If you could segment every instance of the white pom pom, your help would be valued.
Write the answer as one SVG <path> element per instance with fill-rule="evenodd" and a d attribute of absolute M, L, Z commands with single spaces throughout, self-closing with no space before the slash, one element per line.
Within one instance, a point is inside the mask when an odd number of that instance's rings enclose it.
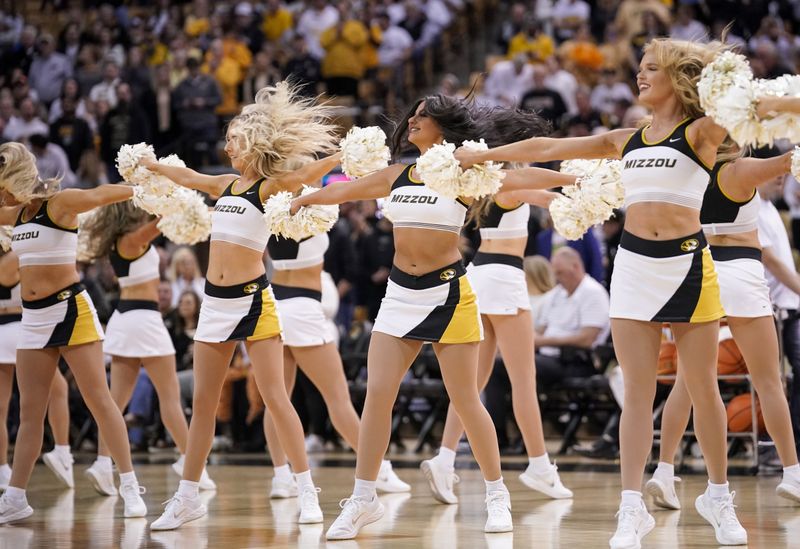
<path fill-rule="evenodd" d="M 140 165 L 141 160 L 147 158 L 154 160 L 156 159 L 154 150 L 151 145 L 144 143 L 140 143 L 133 145 L 124 145 L 118 150 L 116 161 L 117 170 L 126 182 L 138 184 L 140 180 L 147 178 L 150 172 Z"/>
<path fill-rule="evenodd" d="M 157 226 L 164 236 L 175 243 L 191 245 L 208 239 L 211 231 L 211 214 L 202 195 L 190 189 L 180 188 L 175 194 L 171 203 L 171 210 L 163 215 Z"/>
<path fill-rule="evenodd" d="M 550 204 L 549 211 L 556 231 L 569 240 L 579 240 L 585 233 L 590 225 L 587 225 L 581 211 L 575 204 L 573 199 L 562 195 L 554 199 Z"/>
<path fill-rule="evenodd" d="M 796 146 L 793 150 L 791 157 L 791 172 L 793 177 L 799 181 L 800 181 L 800 147 Z"/>
<path fill-rule="evenodd" d="M 389 148 L 386 144 L 386 136 L 383 130 L 375 125 L 366 128 L 354 127 L 349 130 L 345 137 L 339 144 L 342 151 L 342 169 L 349 178 L 358 178 L 387 167 L 391 156 Z"/>
<path fill-rule="evenodd" d="M 5 253 L 11 249 L 12 236 L 13 232 L 13 226 L 5 225 L 0 225 L 0 247 Z"/>
<path fill-rule="evenodd" d="M 481 198 L 488 195 L 494 194 L 500 190 L 505 174 L 502 170 L 502 165 L 492 162 L 477 164 L 466 170 L 462 170 L 458 161 L 454 158 L 455 145 L 446 142 L 434 145 L 417 160 L 416 169 L 423 182 L 434 191 L 447 197 L 454 199 L 458 197 Z M 464 141 L 463 146 L 471 150 L 487 150 L 488 148 L 483 139 L 479 141 Z"/>
<path fill-rule="evenodd" d="M 315 205 L 301 207 L 295 215 L 290 214 L 290 206 L 294 196 L 289 191 L 281 191 L 269 197 L 264 204 L 264 219 L 270 233 L 286 238 L 298 241 L 302 239 L 329 231 L 337 221 L 339 209 L 337 205 Z M 315 192 L 320 189 L 304 186 L 300 195 L 305 195 Z"/>

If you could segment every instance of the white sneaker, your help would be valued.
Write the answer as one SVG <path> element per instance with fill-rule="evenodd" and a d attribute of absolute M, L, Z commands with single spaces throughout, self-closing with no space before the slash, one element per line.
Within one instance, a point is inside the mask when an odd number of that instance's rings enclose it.
<path fill-rule="evenodd" d="M 341 540 L 352 539 L 356 537 L 360 529 L 382 518 L 384 513 L 384 507 L 377 497 L 373 497 L 371 501 L 360 498 L 351 497 L 343 500 L 339 504 L 342 511 L 326 533 L 326 539 L 331 540 Z"/>
<path fill-rule="evenodd" d="M 392 493 L 409 492 L 411 488 L 409 484 L 401 480 L 393 470 L 391 463 L 387 461 L 388 462 L 382 462 L 376 482 L 376 489 L 383 492 Z"/>
<path fill-rule="evenodd" d="M 677 510 L 681 509 L 680 501 L 676 493 L 674 482 L 679 482 L 682 480 L 678 477 L 672 477 L 672 482 L 654 477 L 647 481 L 645 488 L 645 492 L 651 495 L 654 499 L 654 503 L 658 506 L 663 508 Z"/>
<path fill-rule="evenodd" d="M 70 488 L 74 488 L 74 483 L 73 466 L 74 460 L 71 452 L 67 457 L 55 450 L 42 454 L 42 459 L 45 465 L 55 474 L 57 478 Z"/>
<path fill-rule="evenodd" d="M 800 504 L 800 484 L 793 480 L 784 476 L 781 483 L 777 486 L 776 491 L 777 495 L 793 501 Z"/>
<path fill-rule="evenodd" d="M 713 498 L 706 493 L 699 496 L 694 503 L 699 514 L 714 527 L 717 542 L 721 545 L 742 545 L 747 544 L 747 532 L 740 524 L 736 515 L 733 500 L 735 496 L 735 491 L 721 498 Z"/>
<path fill-rule="evenodd" d="M 4 493 L 0 498 L 0 524 L 4 524 L 24 519 L 32 515 L 34 510 L 30 507 L 25 499 L 21 500 L 13 500 Z"/>
<path fill-rule="evenodd" d="M 497 490 L 488 493 L 485 500 L 487 508 L 488 517 L 485 525 L 484 532 L 489 533 L 496 533 L 509 532 L 513 530 L 512 518 L 510 513 L 511 505 L 509 492 L 505 490 Z"/>
<path fill-rule="evenodd" d="M 122 484 L 119 489 L 119 495 L 123 498 L 124 506 L 124 517 L 129 518 L 144 517 L 147 513 L 146 505 L 141 495 L 145 493 L 146 489 L 135 482 Z"/>
<path fill-rule="evenodd" d="M 299 496 L 298 501 L 298 509 L 299 513 L 298 524 L 313 524 L 323 522 L 323 515 L 319 505 L 318 494 L 321 488 L 306 487 Z"/>
<path fill-rule="evenodd" d="M 539 475 L 531 470 L 527 470 L 521 474 L 519 478 L 521 482 L 531 489 L 542 493 L 554 499 L 566 499 L 574 497 L 572 491 L 565 487 L 562 483 L 558 474 L 556 465 L 552 465 L 551 471 Z"/>
<path fill-rule="evenodd" d="M 293 498 L 298 496 L 298 487 L 295 478 L 292 476 L 285 480 L 273 476 L 269 497 L 272 499 L 280 499 Z"/>
<path fill-rule="evenodd" d="M 216 484 L 209 476 L 206 468 L 204 466 L 199 482 L 199 489 L 203 491 L 212 490 L 216 490 L 217 488 Z M 182 479 L 185 457 L 185 456 L 180 456 L 179 459 L 172 464 L 172 468 Z"/>
<path fill-rule="evenodd" d="M 166 502 L 166 507 L 162 515 L 150 525 L 150 530 L 171 530 L 176 529 L 185 523 L 203 517 L 207 512 L 207 508 L 201 501 L 199 497 L 191 498 L 186 498 L 181 496 L 176 493 L 171 499 Z"/>
<path fill-rule="evenodd" d="M 436 500 L 446 504 L 456 504 L 459 500 L 453 491 L 454 483 L 458 483 L 460 479 L 452 469 L 449 470 L 442 466 L 434 459 L 421 461 L 420 468 L 427 479 L 431 490 Z"/>
<path fill-rule="evenodd" d="M 96 461 L 84 472 L 97 492 L 106 496 L 115 496 L 118 492 L 114 482 L 113 469 L 104 467 Z"/>
<path fill-rule="evenodd" d="M 609 540 L 610 549 L 641 549 L 641 541 L 655 526 L 655 520 L 648 512 L 643 502 L 638 507 L 630 506 L 620 506 L 616 516 L 618 519 L 617 529 L 613 537 Z"/>

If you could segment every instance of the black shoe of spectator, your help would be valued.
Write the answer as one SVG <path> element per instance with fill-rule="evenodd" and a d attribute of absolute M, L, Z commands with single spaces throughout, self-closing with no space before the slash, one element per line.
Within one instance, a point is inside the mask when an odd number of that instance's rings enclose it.
<path fill-rule="evenodd" d="M 571 449 L 577 454 L 586 457 L 597 459 L 607 459 L 611 460 L 619 458 L 619 446 L 614 442 L 602 438 L 589 446 L 574 445 Z"/>

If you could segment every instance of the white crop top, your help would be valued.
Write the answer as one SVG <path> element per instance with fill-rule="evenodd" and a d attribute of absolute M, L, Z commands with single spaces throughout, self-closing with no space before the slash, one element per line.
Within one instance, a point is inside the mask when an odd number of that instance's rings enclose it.
<path fill-rule="evenodd" d="M 299 269 L 321 264 L 324 260 L 324 255 L 329 245 L 329 238 L 327 232 L 306 238 L 298 242 L 294 240 L 272 235 L 268 239 L 267 248 L 275 270 L 288 270 Z"/>
<path fill-rule="evenodd" d="M 23 222 L 24 207 L 20 213 L 13 230 L 12 243 L 12 248 L 18 257 L 20 267 L 39 265 L 52 265 L 75 264 L 77 252 L 77 238 L 78 228 L 68 228 L 60 226 L 53 221 L 48 211 L 49 202 L 45 200 L 31 219 Z"/>
<path fill-rule="evenodd" d="M 135 258 L 127 258 L 120 254 L 116 246 L 112 250 L 109 255 L 110 262 L 117 277 L 120 288 L 128 287 L 154 280 L 158 280 L 160 276 L 159 270 L 160 258 L 156 249 L 151 245 L 143 254 Z"/>
<path fill-rule="evenodd" d="M 528 224 L 530 216 L 530 206 L 524 203 L 513 209 L 507 209 L 500 205 L 493 200 L 487 214 L 481 221 L 481 225 L 479 232 L 482 239 L 508 239 L 528 236 Z"/>
<path fill-rule="evenodd" d="M 421 182 L 412 178 L 411 173 L 415 165 L 411 164 L 407 167 L 393 183 L 389 197 L 384 201 L 384 214 L 393 224 L 395 228 L 415 228 L 453 232 L 459 234 L 464 224 L 468 206 L 459 200 L 448 198 L 433 191 Z"/>
<path fill-rule="evenodd" d="M 239 179 L 235 179 L 225 190 L 216 203 L 212 216 L 211 241 L 224 241 L 243 246 L 263 253 L 266 246 L 269 235 L 263 219 L 264 210 L 260 197 L 260 187 L 265 180 L 261 179 L 240 193 L 234 193 L 232 188 Z"/>
<path fill-rule="evenodd" d="M 663 202 L 700 210 L 704 194 L 709 182 L 710 171 L 697 156 L 687 138 L 686 127 L 694 121 L 687 118 L 682 122 L 668 135 L 659 141 L 651 143 L 644 139 L 644 127 L 633 134 L 623 149 L 622 162 L 622 181 L 625 192 L 625 207 L 640 202 Z"/>
<path fill-rule="evenodd" d="M 11 287 L 7 287 L 0 284 L 0 309 L 21 307 L 22 305 L 20 284 L 18 283 Z"/>
<path fill-rule="evenodd" d="M 742 202 L 738 202 L 728 197 L 720 187 L 719 180 L 719 174 L 725 163 L 717 163 L 712 170 L 711 181 L 705 193 L 700 216 L 703 232 L 708 235 L 738 234 L 755 231 L 758 227 L 760 204 L 755 189 L 749 200 Z"/>

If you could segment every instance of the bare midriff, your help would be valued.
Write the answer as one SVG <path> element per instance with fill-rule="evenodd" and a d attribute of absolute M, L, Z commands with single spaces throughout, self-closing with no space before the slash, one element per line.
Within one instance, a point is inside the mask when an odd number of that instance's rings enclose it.
<path fill-rule="evenodd" d="M 251 281 L 265 274 L 265 269 L 262 252 L 236 244 L 223 241 L 213 241 L 210 245 L 209 265 L 206 279 L 211 283 L 218 286 L 233 286 Z"/>
<path fill-rule="evenodd" d="M 745 233 L 720 235 L 707 235 L 707 240 L 711 246 L 730 247 L 736 246 L 739 247 L 748 247 L 761 249 L 757 230 L 753 230 Z"/>
<path fill-rule="evenodd" d="M 120 289 L 120 300 L 141 300 L 158 302 L 158 293 L 159 279 L 155 279 Z"/>
<path fill-rule="evenodd" d="M 32 301 L 44 298 L 54 294 L 67 287 L 79 282 L 80 279 L 74 264 L 65 264 L 61 265 L 33 265 L 20 267 L 21 296 L 23 300 Z"/>
<path fill-rule="evenodd" d="M 699 210 L 662 202 L 641 202 L 629 206 L 626 213 L 625 230 L 634 235 L 647 240 L 669 240 L 676 239 L 699 232 L 701 228 L 700 223 Z"/>
<path fill-rule="evenodd" d="M 528 237 L 516 237 L 518 238 L 498 239 L 482 239 L 478 251 L 484 253 L 503 254 L 523 257 L 527 243 Z"/>
<path fill-rule="evenodd" d="M 395 247 L 394 264 L 401 270 L 409 274 L 417 276 L 425 274 L 460 261 L 462 257 L 458 247 L 460 235 L 452 232 L 413 228 L 394 228 L 394 241 Z"/>
<path fill-rule="evenodd" d="M 321 291 L 321 275 L 323 264 L 295 269 L 274 270 L 271 282 L 274 284 L 290 287 L 310 289 L 317 291 Z"/>

